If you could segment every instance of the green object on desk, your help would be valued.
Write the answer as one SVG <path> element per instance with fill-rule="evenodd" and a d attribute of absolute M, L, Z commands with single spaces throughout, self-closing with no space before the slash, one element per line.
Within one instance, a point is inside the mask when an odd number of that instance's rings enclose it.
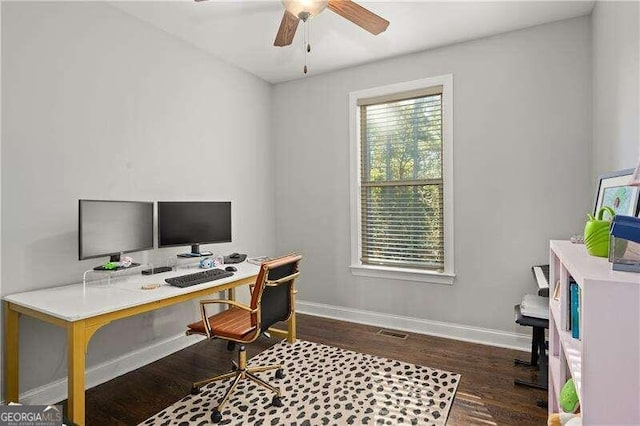
<path fill-rule="evenodd" d="M 607 257 L 609 250 L 609 242 L 610 236 L 611 220 L 603 220 L 603 213 L 608 212 L 613 219 L 615 212 L 609 207 L 601 207 L 597 213 L 597 218 L 590 214 L 588 214 L 589 219 L 585 225 L 584 234 L 584 240 L 587 251 L 591 256 Z"/>
<path fill-rule="evenodd" d="M 120 265 L 119 262 L 106 262 L 104 265 L 104 269 L 109 270 L 113 270 L 115 269 Z"/>

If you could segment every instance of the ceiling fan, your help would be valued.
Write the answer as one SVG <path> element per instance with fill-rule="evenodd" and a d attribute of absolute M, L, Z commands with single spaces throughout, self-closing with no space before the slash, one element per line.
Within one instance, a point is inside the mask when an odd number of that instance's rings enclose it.
<path fill-rule="evenodd" d="M 390 22 L 354 2 L 350 0 L 282 0 L 285 10 L 276 38 L 274 42 L 274 46 L 286 46 L 292 44 L 300 19 L 304 22 L 320 13 L 327 8 L 346 19 L 375 35 L 385 31 Z"/>
<path fill-rule="evenodd" d="M 285 10 L 274 42 L 274 46 L 287 46 L 292 44 L 299 22 L 302 20 L 304 24 L 308 24 L 309 19 L 314 17 L 323 11 L 327 8 L 346 19 L 374 35 L 378 35 L 386 30 L 390 22 L 361 6 L 351 0 L 281 0 Z M 308 41 L 308 25 L 305 25 L 304 45 L 306 50 L 303 72 L 306 74 L 308 72 L 306 54 L 310 53 L 311 47 Z M 194 0 L 198 2 L 205 0 Z"/>

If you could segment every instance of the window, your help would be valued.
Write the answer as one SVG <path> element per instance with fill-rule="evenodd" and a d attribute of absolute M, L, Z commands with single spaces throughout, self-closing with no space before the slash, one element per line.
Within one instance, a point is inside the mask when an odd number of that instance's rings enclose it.
<path fill-rule="evenodd" d="M 352 272 L 359 275 L 448 283 L 453 283 L 452 214 L 451 99 L 452 79 L 450 75 L 352 93 L 350 97 L 352 133 Z"/>

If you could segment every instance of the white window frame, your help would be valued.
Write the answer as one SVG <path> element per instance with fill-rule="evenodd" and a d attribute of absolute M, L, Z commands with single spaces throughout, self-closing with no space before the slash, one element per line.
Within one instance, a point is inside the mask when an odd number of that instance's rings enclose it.
<path fill-rule="evenodd" d="M 438 284 L 453 284 L 455 278 L 454 267 L 454 247 L 453 158 L 453 74 L 438 76 L 357 91 L 349 93 L 350 168 L 351 255 L 350 269 L 353 275 L 387 279 L 415 281 Z M 409 268 L 372 265 L 364 265 L 361 261 L 361 217 L 360 134 L 360 109 L 357 104 L 358 99 L 375 97 L 428 88 L 439 85 L 443 86 L 442 101 L 442 109 L 443 125 L 442 129 L 443 169 L 444 243 L 444 271 L 440 272 Z"/>

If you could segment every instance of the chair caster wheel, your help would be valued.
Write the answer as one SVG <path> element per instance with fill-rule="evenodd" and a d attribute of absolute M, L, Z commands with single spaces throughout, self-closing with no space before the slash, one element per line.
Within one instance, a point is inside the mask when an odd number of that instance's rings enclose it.
<path fill-rule="evenodd" d="M 235 346 L 235 342 L 228 341 L 227 344 L 227 351 L 234 351 L 236 344 Z"/>
<path fill-rule="evenodd" d="M 281 369 L 277 369 L 275 373 L 275 378 L 278 379 L 283 379 L 285 377 L 285 373 L 284 373 L 283 369 L 279 368 Z"/>
<path fill-rule="evenodd" d="M 278 396 L 274 396 L 272 400 L 272 405 L 276 407 L 282 407 L 283 405 L 283 403 L 280 397 Z"/>
<path fill-rule="evenodd" d="M 191 395 L 196 395 L 200 393 L 200 388 L 195 386 L 192 386 L 191 391 L 190 390 Z"/>
<path fill-rule="evenodd" d="M 218 409 L 214 409 L 211 414 L 211 419 L 213 423 L 218 423 L 222 420 L 222 416 Z"/>

